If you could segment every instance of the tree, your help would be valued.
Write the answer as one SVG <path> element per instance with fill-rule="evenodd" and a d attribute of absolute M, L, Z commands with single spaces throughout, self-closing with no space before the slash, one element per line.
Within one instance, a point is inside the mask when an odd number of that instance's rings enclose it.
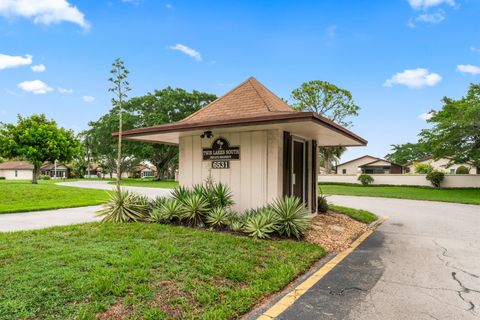
<path fill-rule="evenodd" d="M 394 163 L 398 164 L 403 165 L 409 162 L 424 158 L 431 154 L 427 144 L 418 142 L 419 143 L 410 143 L 391 145 L 393 151 L 385 156 L 386 159 Z"/>
<path fill-rule="evenodd" d="M 302 84 L 299 88 L 293 90 L 291 96 L 294 101 L 295 109 L 299 111 L 307 111 L 314 112 L 321 116 L 325 117 L 332 121 L 345 127 L 349 127 L 353 124 L 347 118 L 358 115 L 359 106 L 354 103 L 352 95 L 348 90 L 342 89 L 326 81 L 314 80 Z M 330 173 L 333 162 L 335 158 L 339 158 L 346 149 L 343 147 L 325 147 L 320 149 L 320 157 L 324 158 L 326 172 Z"/>
<path fill-rule="evenodd" d="M 35 114 L 29 117 L 23 119 L 19 114 L 17 124 L 5 124 L 0 127 L 0 155 L 7 158 L 20 158 L 29 161 L 33 164 L 34 168 L 32 183 L 37 185 L 37 180 L 40 172 L 40 168 L 43 163 L 47 161 L 53 162 L 56 160 L 62 162 L 69 162 L 77 154 L 80 147 L 80 142 L 75 137 L 73 131 L 58 127 L 55 121 L 47 119 L 45 115 Z"/>
<path fill-rule="evenodd" d="M 443 98 L 443 105 L 440 111 L 431 111 L 432 117 L 427 121 L 433 125 L 430 129 L 423 129 L 421 133 L 421 141 L 430 147 L 434 158 L 450 158 L 452 163 L 464 163 L 468 161 L 472 162 L 476 167 L 480 166 L 480 84 L 472 84 L 469 89 L 467 95 L 457 100 L 446 97 Z"/>
<path fill-rule="evenodd" d="M 124 100 L 128 97 L 127 94 L 131 89 L 127 80 L 129 72 L 125 67 L 122 60 L 117 58 L 112 65 L 112 68 L 110 72 L 112 76 L 107 80 L 112 83 L 112 87 L 108 89 L 110 93 L 111 92 L 115 95 L 111 100 L 113 106 L 118 108 L 119 119 L 118 126 L 118 138 L 117 161 L 117 172 L 116 183 L 117 191 L 120 192 L 120 182 L 122 171 L 121 172 L 122 152 L 122 122 L 123 104 Z"/>
<path fill-rule="evenodd" d="M 157 125 L 174 122 L 181 120 L 217 98 L 215 95 L 194 90 L 191 93 L 183 89 L 167 87 L 161 90 L 157 90 L 144 96 L 132 98 L 125 105 L 125 109 L 129 114 L 136 118 L 135 127 L 144 127 Z M 136 148 L 132 152 L 139 158 L 149 161 L 157 167 L 157 179 L 162 179 L 167 177 L 170 169 L 174 169 L 178 164 L 178 147 L 160 144 L 142 143 L 136 142 Z"/>

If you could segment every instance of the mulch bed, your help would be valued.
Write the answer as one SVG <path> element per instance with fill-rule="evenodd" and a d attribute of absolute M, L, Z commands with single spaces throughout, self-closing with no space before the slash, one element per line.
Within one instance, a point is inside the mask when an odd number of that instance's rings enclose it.
<path fill-rule="evenodd" d="M 310 229 L 305 236 L 305 240 L 308 242 L 320 245 L 328 252 L 339 252 L 348 248 L 349 246 L 359 234 L 365 232 L 368 228 L 367 224 L 357 221 L 345 215 L 329 211 L 328 213 L 315 216 L 312 220 L 312 224 Z"/>

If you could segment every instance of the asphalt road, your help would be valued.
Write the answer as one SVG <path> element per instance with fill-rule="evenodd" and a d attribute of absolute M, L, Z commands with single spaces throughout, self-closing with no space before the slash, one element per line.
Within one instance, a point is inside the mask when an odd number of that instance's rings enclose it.
<path fill-rule="evenodd" d="M 423 201 L 343 196 L 330 196 L 330 201 L 339 205 L 365 209 L 381 215 L 390 216 L 388 220 L 350 255 L 283 313 L 278 319 L 476 319 L 480 319 L 480 206 Z"/>

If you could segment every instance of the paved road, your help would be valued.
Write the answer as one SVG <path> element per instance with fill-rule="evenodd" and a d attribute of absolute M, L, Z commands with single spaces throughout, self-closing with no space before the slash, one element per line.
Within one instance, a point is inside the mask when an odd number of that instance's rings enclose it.
<path fill-rule="evenodd" d="M 86 207 L 69 208 L 54 210 L 7 214 L 0 214 L 0 232 L 27 230 L 38 229 L 54 226 L 58 226 L 98 221 L 102 219 L 95 216 L 95 212 L 99 210 L 102 206 L 90 206 Z M 85 181 L 58 183 L 58 185 L 107 190 L 111 190 L 115 187 L 104 181 Z M 153 198 L 160 196 L 168 196 L 172 190 L 168 189 L 135 187 L 121 187 L 123 188 Z"/>
<path fill-rule="evenodd" d="M 364 209 L 391 217 L 356 250 L 280 316 L 279 319 L 447 319 L 480 319 L 480 206 L 423 201 L 343 196 L 331 196 L 330 201 L 336 204 Z"/>
<path fill-rule="evenodd" d="M 82 188 L 86 188 L 108 190 L 112 190 L 116 187 L 113 185 L 108 183 L 108 181 L 90 180 L 82 180 L 84 181 L 66 182 L 58 183 L 58 185 L 77 187 Z M 171 189 L 156 188 L 138 187 L 126 186 L 122 186 L 122 189 L 124 189 L 147 196 L 152 199 L 158 196 L 166 196 L 170 195 Z"/>

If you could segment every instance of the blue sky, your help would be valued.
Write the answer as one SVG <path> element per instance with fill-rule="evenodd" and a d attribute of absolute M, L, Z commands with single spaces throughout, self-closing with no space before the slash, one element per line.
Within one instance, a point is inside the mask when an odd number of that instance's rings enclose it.
<path fill-rule="evenodd" d="M 61 125 L 79 131 L 86 128 L 88 121 L 95 120 L 110 108 L 107 78 L 111 63 L 117 57 L 122 57 L 131 73 L 132 97 L 167 86 L 201 90 L 221 95 L 250 76 L 254 76 L 281 97 L 288 99 L 292 90 L 305 81 L 317 79 L 328 81 L 351 91 L 356 102 L 361 107 L 360 116 L 353 119 L 353 131 L 370 141 L 367 147 L 349 149 L 341 160 L 347 160 L 366 154 L 383 157 L 390 149 L 390 144 L 415 141 L 417 133 L 427 125 L 421 115 L 440 106 L 442 96 L 458 98 L 466 92 L 470 83 L 480 81 L 480 1 L 469 0 L 323 1 L 210 1 L 115 0 L 105 1 L 51 0 L 40 6 L 36 0 L 0 0 L 0 122 L 13 122 L 18 114 L 46 113 Z"/>

